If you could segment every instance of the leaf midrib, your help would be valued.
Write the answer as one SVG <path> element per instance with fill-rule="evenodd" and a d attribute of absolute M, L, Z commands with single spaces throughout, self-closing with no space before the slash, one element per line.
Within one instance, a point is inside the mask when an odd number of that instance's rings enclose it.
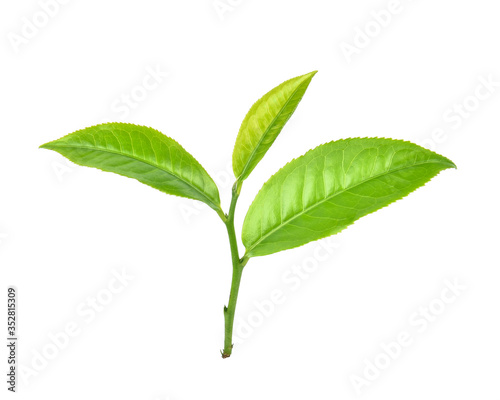
<path fill-rule="evenodd" d="M 381 173 L 367 179 L 363 180 L 356 184 L 333 194 L 330 196 L 328 196 L 311 206 L 304 209 L 299 213 L 288 219 L 283 223 L 281 223 L 259 239 L 253 246 L 246 250 L 245 257 L 248 254 L 264 240 L 270 236 L 275 232 L 312 209 L 333 198 L 336 196 L 363 184 L 371 180 L 374 180 L 384 175 L 388 175 L 402 170 L 409 169 L 416 167 L 420 165 L 431 164 L 445 164 L 440 161 L 427 161 L 425 162 L 417 163 L 407 167 L 403 167 L 392 170 L 388 172 Z"/>
<path fill-rule="evenodd" d="M 290 96 L 287 100 L 283 106 L 268 126 L 265 131 L 252 151 L 240 175 L 240 177 L 244 177 L 245 174 L 257 150 L 260 146 L 265 137 L 266 137 L 278 118 L 294 96 L 301 87 L 306 81 L 302 81 L 297 87 Z"/>
<path fill-rule="evenodd" d="M 181 177 L 160 167 L 159 166 L 138 158 L 135 156 L 114 151 L 107 149 L 98 148 L 87 146 L 65 145 L 52 145 L 53 147 L 58 148 L 84 149 L 87 149 L 100 152 L 113 154 L 117 155 L 137 161 L 158 169 L 173 177 L 177 178 L 188 186 L 192 188 L 208 201 L 205 202 L 211 207 L 217 210 L 221 210 L 220 206 L 216 205 L 212 200 L 208 198 L 206 194 L 202 192 L 197 188 Z"/>

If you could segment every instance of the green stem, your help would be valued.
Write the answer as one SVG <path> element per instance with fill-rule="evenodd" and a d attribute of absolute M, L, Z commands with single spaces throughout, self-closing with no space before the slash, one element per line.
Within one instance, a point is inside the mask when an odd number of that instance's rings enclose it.
<path fill-rule="evenodd" d="M 233 187 L 231 205 L 225 223 L 229 238 L 233 270 L 231 288 L 228 306 L 224 308 L 225 333 L 224 346 L 221 357 L 226 358 L 230 356 L 232 352 L 232 338 L 235 312 L 240 283 L 243 270 L 245 264 L 240 261 L 237 242 L 234 225 L 234 217 L 237 200 L 241 189 L 241 185 L 238 180 Z"/>

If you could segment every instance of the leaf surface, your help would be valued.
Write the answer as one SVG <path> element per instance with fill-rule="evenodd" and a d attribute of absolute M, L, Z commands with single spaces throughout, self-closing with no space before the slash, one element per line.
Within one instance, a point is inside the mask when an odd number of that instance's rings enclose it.
<path fill-rule="evenodd" d="M 247 178 L 274 142 L 286 123 L 294 112 L 305 93 L 308 86 L 317 71 L 287 80 L 266 94 L 253 105 L 242 122 L 236 141 L 233 153 L 233 170 L 236 177 L 241 181 Z"/>
<path fill-rule="evenodd" d="M 246 257 L 262 256 L 293 248 L 338 233 L 356 220 L 389 204 L 407 195 L 427 182 L 441 171 L 448 168 L 456 168 L 453 162 L 442 156 L 409 142 L 379 138 L 355 138 L 330 142 L 319 146 L 287 164 L 267 181 L 257 195 L 250 207 L 243 223 L 242 241 L 246 248 Z"/>
<path fill-rule="evenodd" d="M 43 148 L 56 151 L 78 165 L 93 167 L 135 179 L 165 193 L 197 200 L 204 202 L 221 214 L 219 192 L 217 186 L 201 165 L 180 145 L 174 140 L 153 129 L 148 127 L 122 123 L 107 123 L 83 129 L 41 146 Z"/>

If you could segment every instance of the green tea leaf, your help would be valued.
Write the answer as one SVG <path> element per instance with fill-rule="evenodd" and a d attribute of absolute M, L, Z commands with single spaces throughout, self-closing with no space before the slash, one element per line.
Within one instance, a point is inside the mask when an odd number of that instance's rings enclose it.
<path fill-rule="evenodd" d="M 299 104 L 310 82 L 317 71 L 309 73 L 286 81 L 266 94 L 253 105 L 242 122 L 236 141 L 233 153 L 233 172 L 240 182 L 247 178 L 271 146 Z"/>
<path fill-rule="evenodd" d="M 123 123 L 107 123 L 80 130 L 54 141 L 45 144 L 40 147 L 58 152 L 76 164 L 96 168 L 135 179 L 165 193 L 197 200 L 204 202 L 220 214 L 222 214 L 218 188 L 212 179 L 200 164 L 180 145 L 174 140 L 151 128 Z"/>
<path fill-rule="evenodd" d="M 456 167 L 453 162 L 442 156 L 414 144 L 404 141 L 379 138 L 356 138 L 330 142 L 319 146 L 287 164 L 266 182 L 252 203 L 243 223 L 242 241 L 246 248 L 246 258 L 266 255 L 292 248 L 338 233 L 356 220 L 401 198 L 423 185 L 442 170 Z"/>

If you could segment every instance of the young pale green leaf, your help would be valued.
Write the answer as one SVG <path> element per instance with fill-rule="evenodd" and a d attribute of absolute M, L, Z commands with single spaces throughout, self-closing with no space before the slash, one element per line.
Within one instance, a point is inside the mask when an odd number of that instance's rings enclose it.
<path fill-rule="evenodd" d="M 316 72 L 316 71 L 286 81 L 266 94 L 253 105 L 242 122 L 235 144 L 232 161 L 234 174 L 241 181 L 247 178 L 271 146 L 297 107 Z"/>
<path fill-rule="evenodd" d="M 58 152 L 76 164 L 96 168 L 135 179 L 165 193 L 202 201 L 208 205 L 222 216 L 218 188 L 212 179 L 201 165 L 180 145 L 174 140 L 151 128 L 123 123 L 107 123 L 80 130 L 54 141 L 45 144 L 40 147 Z"/>
<path fill-rule="evenodd" d="M 427 182 L 441 171 L 450 168 L 456 168 L 453 162 L 442 156 L 409 142 L 379 138 L 356 138 L 330 142 L 319 146 L 287 164 L 266 182 L 252 203 L 243 223 L 242 241 L 246 248 L 246 258 L 266 255 L 293 248 L 338 233 L 358 219 L 404 197 Z"/>

